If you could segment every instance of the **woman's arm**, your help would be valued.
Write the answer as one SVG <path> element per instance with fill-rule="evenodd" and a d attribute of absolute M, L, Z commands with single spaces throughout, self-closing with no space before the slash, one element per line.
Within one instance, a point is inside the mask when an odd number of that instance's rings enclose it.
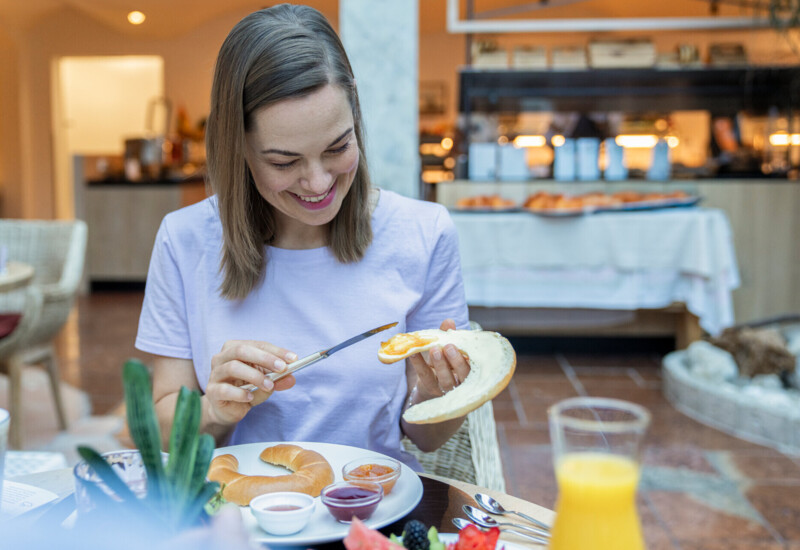
<path fill-rule="evenodd" d="M 434 347 L 428 352 L 430 364 L 418 353 L 406 359 L 406 372 L 408 384 L 408 394 L 404 410 L 411 406 L 440 396 L 457 386 L 466 379 L 470 371 L 470 366 L 455 346 L 448 344 L 444 348 Z M 401 418 L 401 429 L 422 452 L 430 452 L 440 448 L 459 428 L 466 417 L 462 417 L 442 422 L 427 424 L 410 424 Z M 453 319 L 447 319 L 441 325 L 441 330 L 456 329 Z"/>
<path fill-rule="evenodd" d="M 408 423 L 401 418 L 401 429 L 422 452 L 431 452 L 439 448 L 451 438 L 460 427 L 465 419 L 465 417 L 458 418 L 442 422 L 429 424 L 414 424 Z M 409 393 L 404 410 L 411 406 L 440 395 L 425 396 L 416 383 L 417 377 L 408 359 L 407 364 L 407 372 L 409 383 Z"/>
<path fill-rule="evenodd" d="M 189 389 L 200 391 L 192 360 L 154 356 L 153 391 L 156 413 L 159 421 L 163 448 L 168 449 L 170 435 L 178 393 L 183 385 Z M 210 433 L 219 444 L 232 430 L 235 424 L 222 423 L 215 419 L 206 396 L 202 395 L 201 400 L 202 412 L 200 428 L 201 433 Z"/>
<path fill-rule="evenodd" d="M 223 443 L 235 426 L 253 407 L 266 401 L 274 392 L 291 388 L 295 382 L 294 375 L 289 375 L 274 383 L 265 373 L 284 371 L 287 363 L 297 359 L 295 354 L 266 342 L 244 341 L 229 341 L 224 344 L 222 350 L 211 359 L 211 372 L 205 393 L 201 397 L 202 410 L 200 432 L 212 434 L 218 444 Z M 201 392 L 192 360 L 154 356 L 153 396 L 162 436 L 162 445 L 167 449 L 178 394 L 182 386 Z M 258 389 L 251 391 L 241 388 L 246 384 L 252 384 Z"/>

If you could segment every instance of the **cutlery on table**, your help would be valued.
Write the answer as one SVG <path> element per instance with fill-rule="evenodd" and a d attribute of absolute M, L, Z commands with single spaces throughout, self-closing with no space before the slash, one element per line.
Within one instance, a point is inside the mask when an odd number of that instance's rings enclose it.
<path fill-rule="evenodd" d="M 548 538 L 551 536 L 549 531 L 530 526 L 513 523 L 499 522 L 479 509 L 469 505 L 464 505 L 462 509 L 469 519 L 479 526 L 491 528 L 492 527 L 508 527 L 517 530 L 522 530 L 533 533 L 542 537 Z"/>
<path fill-rule="evenodd" d="M 548 539 L 544 538 L 503 526 L 504 527 L 497 527 L 502 531 L 512 533 L 517 536 L 545 545 L 549 543 Z M 452 523 L 460 530 L 469 525 L 476 525 L 471 522 L 462 518 L 453 518 Z"/>
<path fill-rule="evenodd" d="M 478 493 L 474 495 L 480 507 L 491 514 L 503 515 L 508 514 L 513 514 L 526 520 L 545 530 L 551 529 L 548 525 L 525 514 L 514 510 L 506 510 L 496 499 L 486 494 Z"/>
<path fill-rule="evenodd" d="M 342 342 L 330 348 L 319 351 L 290 363 L 284 371 L 279 373 L 273 372 L 265 375 L 274 382 L 275 382 L 308 366 L 328 357 L 334 353 L 363 340 L 373 335 L 393 327 L 399 323 L 394 322 L 367 331 Z M 254 391 L 259 388 L 251 384 L 246 384 L 241 388 L 250 391 Z"/>

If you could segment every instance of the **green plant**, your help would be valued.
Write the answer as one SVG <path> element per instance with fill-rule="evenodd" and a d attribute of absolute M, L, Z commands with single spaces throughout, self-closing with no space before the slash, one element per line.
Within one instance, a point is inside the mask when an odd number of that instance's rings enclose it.
<path fill-rule="evenodd" d="M 129 521 L 136 520 L 155 529 L 175 532 L 198 523 L 206 516 L 205 505 L 219 490 L 219 483 L 205 481 L 215 446 L 214 438 L 208 434 L 199 434 L 201 415 L 200 393 L 182 387 L 179 393 L 170 435 L 169 452 L 165 465 L 161 450 L 161 435 L 152 395 L 150 375 L 145 365 L 132 358 L 123 366 L 123 381 L 128 423 L 131 435 L 141 455 L 147 474 L 147 495 L 143 498 L 138 498 L 97 451 L 80 445 L 78 452 L 114 494 L 116 499 L 95 486 L 90 489 L 99 514 L 119 517 L 120 506 L 124 507 L 124 516 Z"/>

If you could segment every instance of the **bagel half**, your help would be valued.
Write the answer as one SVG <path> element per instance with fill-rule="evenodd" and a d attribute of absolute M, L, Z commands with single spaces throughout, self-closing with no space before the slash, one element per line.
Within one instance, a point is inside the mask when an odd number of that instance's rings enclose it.
<path fill-rule="evenodd" d="M 207 477 L 212 481 L 217 481 L 224 486 L 222 495 L 225 500 L 247 507 L 253 498 L 264 493 L 289 491 L 305 493 L 317 498 L 323 488 L 334 482 L 334 473 L 328 461 L 319 453 L 292 444 L 279 444 L 265 449 L 260 455 L 260 459 L 268 463 L 285 467 L 292 471 L 291 474 L 275 476 L 251 476 L 238 473 L 239 461 L 231 454 L 219 455 L 212 460 Z"/>
<path fill-rule="evenodd" d="M 514 372 L 516 364 L 516 354 L 509 341 L 498 333 L 487 331 L 451 330 L 445 331 L 433 329 L 395 335 L 386 342 L 382 342 L 377 356 L 382 363 L 393 363 L 414 354 L 426 351 L 435 345 L 453 344 L 469 360 L 470 372 L 466 379 L 459 385 L 442 396 L 411 406 L 404 412 L 403 417 L 408 423 L 423 424 L 440 422 L 462 416 L 476 409 L 499 394 L 509 383 Z"/>

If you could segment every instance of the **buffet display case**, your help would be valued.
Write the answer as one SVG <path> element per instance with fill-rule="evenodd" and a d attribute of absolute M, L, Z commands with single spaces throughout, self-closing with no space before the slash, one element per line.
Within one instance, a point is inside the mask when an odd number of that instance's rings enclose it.
<path fill-rule="evenodd" d="M 800 67 L 726 67 L 556 70 L 462 69 L 459 74 L 460 131 L 451 153 L 456 171 L 452 180 L 426 186 L 427 197 L 450 207 L 469 256 L 465 271 L 467 298 L 474 318 L 482 317 L 486 326 L 509 327 L 508 320 L 493 315 L 501 310 L 515 314 L 549 307 L 636 313 L 628 322 L 649 334 L 637 313 L 644 311 L 681 311 L 678 317 L 662 321 L 659 331 L 685 334 L 683 345 L 703 331 L 714 333 L 731 324 L 800 309 L 800 280 L 790 258 L 797 256 L 791 235 L 800 206 L 800 188 L 794 182 L 800 163 Z M 475 144 L 510 149 L 519 137 L 525 137 L 537 152 L 524 177 L 503 177 L 504 170 L 475 169 L 469 152 Z M 606 201 L 628 191 L 680 199 L 654 208 L 608 208 L 591 204 L 552 216 L 532 216 L 528 206 L 538 199 L 560 198 L 563 204 L 584 204 L 571 199 Z M 593 177 L 559 178 L 552 168 L 564 139 L 590 137 L 600 144 Z M 620 143 L 620 137 L 651 140 L 649 146 L 623 146 L 629 166 L 624 177 L 608 178 L 608 146 Z M 524 267 L 515 263 L 532 244 L 554 261 L 550 264 Z M 670 162 L 666 173 L 654 178 L 647 165 L 655 161 L 654 144 L 662 143 Z M 574 135 L 563 132 L 552 122 L 567 112 L 581 119 Z M 625 250 L 643 255 L 635 268 L 615 264 Z M 537 293 L 542 281 L 562 287 L 565 300 L 554 303 L 555 292 Z M 504 259 L 472 249 L 480 242 L 494 250 L 516 251 Z M 671 248 L 673 264 L 649 265 L 649 261 L 662 256 L 661 244 Z M 531 332 L 552 333 L 552 325 L 531 321 Z M 605 250 L 606 260 L 588 261 L 585 254 Z M 491 275 L 501 273 L 502 286 L 491 285 Z M 543 237 L 555 244 L 553 249 L 540 250 Z M 711 271 L 686 268 L 694 260 Z M 704 252 L 697 248 L 698 241 L 714 244 Z M 753 211 L 754 204 L 766 207 L 764 216 Z M 598 283 L 613 285 L 595 294 Z M 726 250 L 725 259 L 715 255 L 714 250 Z M 606 240 L 596 241 L 597 231 L 604 232 Z M 583 294 L 593 300 L 566 299 Z M 782 276 L 767 275 L 765 265 Z M 618 292 L 616 306 L 608 292 Z M 470 173 L 483 175 L 479 180 L 470 179 Z M 650 245 L 642 240 L 646 234 L 652 237 Z M 587 239 L 596 244 L 587 250 Z"/>

